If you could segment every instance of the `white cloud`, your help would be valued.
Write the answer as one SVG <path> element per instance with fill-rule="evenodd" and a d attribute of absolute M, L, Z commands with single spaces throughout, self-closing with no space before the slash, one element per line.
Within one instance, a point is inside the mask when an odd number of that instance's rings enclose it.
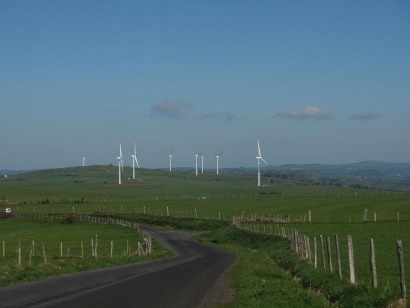
<path fill-rule="evenodd" d="M 309 118 L 313 119 L 320 120 L 331 118 L 331 115 L 322 109 L 316 106 L 310 106 L 306 108 L 293 111 L 291 111 L 281 112 L 276 115 L 282 118 L 293 119 L 309 119 Z"/>
<path fill-rule="evenodd" d="M 381 114 L 373 112 L 361 112 L 363 113 L 358 113 L 353 115 L 349 120 L 353 121 L 358 120 L 364 121 L 373 120 L 382 116 Z"/>
<path fill-rule="evenodd" d="M 191 104 L 186 102 L 178 102 L 170 101 L 166 100 L 159 103 L 157 103 L 150 107 L 151 115 L 152 116 L 159 116 L 173 118 L 182 118 L 183 112 L 188 108 L 192 105 Z"/>

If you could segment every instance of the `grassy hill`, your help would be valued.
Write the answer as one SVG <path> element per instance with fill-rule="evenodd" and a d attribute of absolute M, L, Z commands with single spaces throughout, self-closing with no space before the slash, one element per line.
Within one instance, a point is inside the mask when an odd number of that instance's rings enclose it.
<path fill-rule="evenodd" d="M 11 207 L 14 213 L 98 213 L 140 217 L 141 213 L 164 216 L 210 218 L 232 221 L 232 216 L 255 217 L 280 217 L 304 218 L 310 210 L 312 214 L 312 223 L 281 224 L 287 228 L 297 229 L 312 237 L 340 235 L 342 246 L 346 247 L 346 235 L 353 235 L 355 242 L 355 252 L 359 279 L 365 283 L 369 282 L 368 257 L 368 241 L 370 237 L 374 238 L 378 253 L 378 268 L 380 272 L 380 287 L 391 290 L 397 298 L 398 291 L 395 240 L 401 239 L 406 248 L 410 241 L 410 209 L 410 193 L 405 191 L 368 188 L 362 183 L 369 183 L 357 176 L 370 169 L 379 174 L 390 174 L 391 168 L 379 163 L 366 162 L 348 167 L 312 165 L 308 166 L 282 166 L 278 168 L 264 168 L 261 187 L 257 187 L 256 170 L 245 169 L 225 170 L 223 174 L 217 175 L 213 172 L 196 175 L 192 170 L 178 170 L 171 173 L 165 170 L 137 169 L 137 178 L 133 181 L 131 167 L 124 168 L 122 185 L 118 185 L 118 170 L 116 166 L 94 166 L 41 170 L 10 175 L 6 178 L 0 178 L 0 206 Z M 397 166 L 402 175 L 406 174 L 405 166 Z M 364 212 L 368 213 L 367 221 L 363 221 Z M 406 268 L 409 268 L 409 258 L 406 258 Z M 361 186 L 352 180 L 361 181 Z M 377 213 L 377 222 L 373 220 Z M 347 267 L 343 267 L 345 276 Z M 269 230 L 275 226 L 268 225 Z M 400 221 L 396 221 L 399 213 Z"/>

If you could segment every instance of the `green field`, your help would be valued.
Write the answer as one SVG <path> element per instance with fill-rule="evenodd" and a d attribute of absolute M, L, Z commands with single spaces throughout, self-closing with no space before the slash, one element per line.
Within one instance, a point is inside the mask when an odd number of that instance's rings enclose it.
<path fill-rule="evenodd" d="M 38 219 L 24 219 L 9 218 L 0 220 L 1 247 L 0 262 L 0 286 L 40 279 L 51 276 L 74 272 L 113 266 L 169 256 L 171 254 L 161 247 L 153 240 L 152 255 L 135 255 L 139 242 L 144 244 L 143 234 L 137 233 L 134 229 L 116 225 L 106 225 L 76 221 L 72 223 L 64 223 L 59 219 L 52 220 Z"/>
<path fill-rule="evenodd" d="M 232 216 L 247 217 L 254 216 L 304 218 L 310 209 L 312 216 L 312 223 L 285 224 L 285 228 L 293 228 L 310 237 L 328 236 L 332 238 L 332 253 L 334 254 L 334 234 L 338 234 L 342 250 L 342 260 L 346 263 L 347 255 L 347 234 L 353 235 L 358 281 L 370 285 L 369 256 L 369 238 L 373 238 L 376 246 L 376 258 L 380 288 L 391 288 L 396 295 L 399 291 L 396 240 L 403 240 L 405 255 L 405 269 L 410 268 L 410 259 L 406 253 L 410 238 L 410 193 L 406 192 L 351 188 L 336 186 L 315 185 L 301 182 L 263 176 L 261 188 L 256 186 L 256 175 L 248 173 L 216 174 L 207 173 L 197 176 L 191 171 L 169 172 L 162 170 L 137 169 L 137 180 L 132 180 L 125 176 L 122 185 L 118 185 L 117 166 L 90 166 L 36 171 L 31 173 L 11 175 L 7 178 L 0 179 L 0 201 L 3 207 L 10 207 L 15 214 L 64 213 L 98 213 L 112 214 L 143 213 L 162 216 L 210 218 L 232 221 Z M 363 223 L 363 215 L 366 208 L 369 221 Z M 348 279 L 347 266 L 343 265 L 343 276 Z M 123 174 L 131 176 L 131 169 L 126 167 Z M 399 213 L 400 221 L 396 221 Z M 334 267 L 337 260 L 333 260 Z"/>

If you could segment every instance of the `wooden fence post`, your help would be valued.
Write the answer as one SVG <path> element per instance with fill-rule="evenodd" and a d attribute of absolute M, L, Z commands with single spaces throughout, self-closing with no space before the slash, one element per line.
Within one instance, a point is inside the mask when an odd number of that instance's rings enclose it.
<path fill-rule="evenodd" d="M 338 235 L 336 234 L 335 233 L 336 250 L 337 256 L 338 268 L 339 278 L 342 279 L 342 270 L 341 265 L 340 252 L 340 248 L 339 244 Z"/>
<path fill-rule="evenodd" d="M 406 301 L 406 285 L 405 281 L 404 262 L 403 251 L 402 242 L 401 240 L 397 240 L 397 248 L 399 263 L 400 273 L 400 277 L 401 295 L 402 299 L 405 299 Z"/>
<path fill-rule="evenodd" d="M 370 263 L 372 275 L 372 284 L 374 288 L 377 288 L 377 277 L 376 264 L 375 251 L 374 242 L 372 238 L 370 238 Z"/>
<path fill-rule="evenodd" d="M 18 265 L 21 266 L 21 242 L 19 238 L 18 245 Z"/>
<path fill-rule="evenodd" d="M 32 258 L 33 252 L 31 249 L 29 252 L 29 267 L 31 267 L 32 263 Z"/>
<path fill-rule="evenodd" d="M 350 282 L 353 284 L 357 283 L 356 282 L 355 271 L 354 258 L 354 254 L 352 236 L 350 235 L 348 235 L 348 250 L 349 260 L 350 278 Z"/>
<path fill-rule="evenodd" d="M 312 264 L 312 257 L 310 243 L 310 239 L 307 235 L 306 238 L 306 256 L 307 258 L 309 263 Z"/>
<path fill-rule="evenodd" d="M 317 268 L 317 239 L 318 238 L 314 237 L 314 268 Z"/>
<path fill-rule="evenodd" d="M 364 212 L 363 221 L 367 221 L 368 220 L 367 217 L 367 207 Z"/>
<path fill-rule="evenodd" d="M 42 243 L 42 247 L 43 253 L 44 263 L 47 264 L 48 263 L 47 260 L 45 250 L 44 243 Z"/>
<path fill-rule="evenodd" d="M 323 237 L 324 236 L 320 235 L 321 248 L 322 252 L 322 256 L 323 266 L 325 270 L 327 269 L 326 264 L 325 255 L 324 248 Z"/>
<path fill-rule="evenodd" d="M 98 234 L 96 234 L 95 241 L 95 250 L 94 255 L 97 260 L 98 256 Z"/>
<path fill-rule="evenodd" d="M 333 272 L 333 267 L 332 262 L 331 251 L 330 242 L 330 238 L 331 237 L 327 236 L 327 249 L 328 255 L 329 265 L 329 269 L 332 274 Z"/>

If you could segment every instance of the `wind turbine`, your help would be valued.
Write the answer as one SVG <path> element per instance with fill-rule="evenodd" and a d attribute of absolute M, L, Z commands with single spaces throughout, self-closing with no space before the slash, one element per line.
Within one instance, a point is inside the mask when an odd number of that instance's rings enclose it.
<path fill-rule="evenodd" d="M 216 173 L 218 176 L 219 172 L 219 160 L 220 156 L 222 153 L 222 151 L 218 154 L 214 152 L 214 154 L 216 158 Z"/>
<path fill-rule="evenodd" d="M 256 157 L 257 161 L 258 173 L 258 186 L 260 186 L 260 160 L 262 160 L 266 165 L 267 163 L 262 157 L 260 147 L 259 140 L 257 141 L 258 149 L 258 156 Z"/>
<path fill-rule="evenodd" d="M 133 166 L 133 179 L 135 179 L 135 163 L 139 169 L 139 165 L 136 153 L 136 142 L 134 145 L 134 151 L 132 156 L 131 154 Z"/>
<path fill-rule="evenodd" d="M 82 166 L 85 167 L 86 162 L 86 158 L 83 154 L 82 159 Z"/>
<path fill-rule="evenodd" d="M 199 155 L 197 151 L 195 149 L 195 165 L 196 175 L 198 175 L 198 157 Z"/>
<path fill-rule="evenodd" d="M 121 185 L 121 172 L 123 169 L 123 159 L 121 147 L 121 143 L 120 145 L 120 151 L 119 156 L 117 156 L 119 171 L 119 185 Z"/>
<path fill-rule="evenodd" d="M 169 155 L 168 154 L 169 158 L 169 170 L 171 173 L 172 169 L 172 163 L 173 153 L 173 149 Z"/>
<path fill-rule="evenodd" d="M 203 152 L 200 153 L 201 157 L 201 161 L 202 169 L 202 173 L 204 173 L 204 156 Z"/>

